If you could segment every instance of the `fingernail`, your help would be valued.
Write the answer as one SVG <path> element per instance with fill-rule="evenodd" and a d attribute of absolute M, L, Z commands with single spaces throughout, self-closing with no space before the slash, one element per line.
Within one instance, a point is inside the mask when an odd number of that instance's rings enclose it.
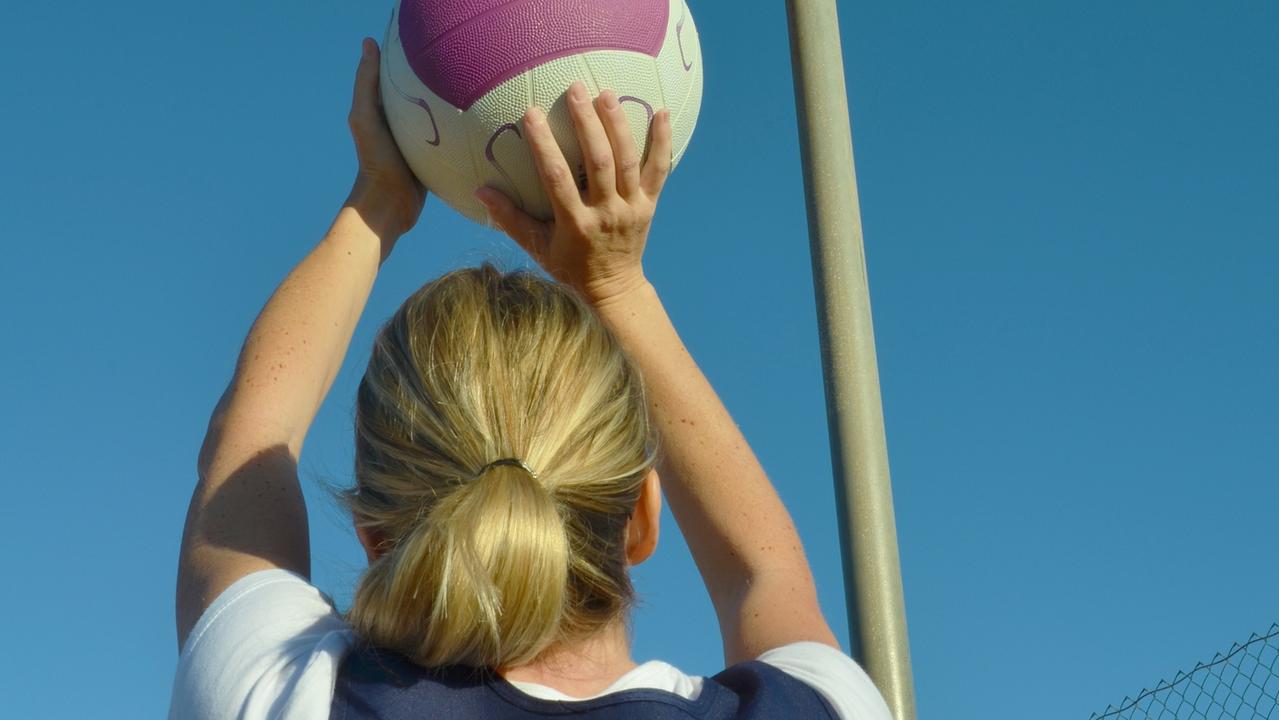
<path fill-rule="evenodd" d="M 476 190 L 473 194 L 477 201 L 486 207 L 491 209 L 492 203 L 488 197 L 484 187 Z"/>
<path fill-rule="evenodd" d="M 601 95 L 602 102 L 604 107 L 609 110 L 616 109 L 619 105 L 619 101 L 615 93 L 611 91 L 604 91 Z"/>
<path fill-rule="evenodd" d="M 587 100 L 585 88 L 580 82 L 574 82 L 569 88 L 569 95 L 571 99 L 579 102 Z"/>

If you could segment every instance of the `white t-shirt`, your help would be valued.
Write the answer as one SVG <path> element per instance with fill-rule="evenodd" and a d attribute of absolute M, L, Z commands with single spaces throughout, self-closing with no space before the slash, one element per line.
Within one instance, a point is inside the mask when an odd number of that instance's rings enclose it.
<path fill-rule="evenodd" d="M 328 717 L 340 663 L 355 641 L 352 632 L 325 595 L 298 575 L 281 569 L 248 574 L 223 592 L 204 613 L 186 641 L 178 663 L 169 712 L 169 720 L 322 720 Z M 842 720 L 892 720 L 886 704 L 863 670 L 843 652 L 819 643 L 799 642 L 766 652 L 758 658 L 815 688 L 832 706 Z M 648 661 L 631 670 L 598 695 L 639 688 L 661 689 L 693 700 L 700 694 L 704 680 L 660 661 Z M 510 683 L 533 697 L 551 700 L 581 700 L 546 686 L 523 682 Z"/>

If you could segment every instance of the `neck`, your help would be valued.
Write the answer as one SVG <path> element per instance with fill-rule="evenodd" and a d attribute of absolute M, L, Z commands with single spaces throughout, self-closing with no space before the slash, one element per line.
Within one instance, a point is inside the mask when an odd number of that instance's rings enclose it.
<path fill-rule="evenodd" d="M 598 633 L 579 641 L 554 646 L 541 654 L 536 660 L 524 665 L 499 669 L 499 674 L 508 680 L 533 683 L 548 686 L 573 697 L 583 697 L 595 695 L 604 690 L 621 676 L 636 666 L 630 655 L 630 646 L 624 622 L 619 621 L 608 626 Z"/>

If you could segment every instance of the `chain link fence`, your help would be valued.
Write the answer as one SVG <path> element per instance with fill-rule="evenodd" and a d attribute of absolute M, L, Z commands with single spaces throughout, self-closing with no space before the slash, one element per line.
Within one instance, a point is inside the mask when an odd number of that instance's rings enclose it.
<path fill-rule="evenodd" d="M 1134 698 L 1126 698 L 1118 705 L 1092 715 L 1091 720 L 1264 720 L 1279 716 L 1279 624 L 1275 623 L 1263 634 L 1254 634 L 1243 644 L 1236 643 L 1224 653 L 1218 653 L 1210 661 L 1197 664 L 1192 670 L 1179 672 L 1170 680 L 1162 680 L 1152 689 L 1145 689 Z"/>

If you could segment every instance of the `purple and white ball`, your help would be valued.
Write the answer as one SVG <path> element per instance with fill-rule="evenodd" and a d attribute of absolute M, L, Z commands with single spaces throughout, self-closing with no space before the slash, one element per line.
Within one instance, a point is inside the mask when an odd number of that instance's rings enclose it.
<path fill-rule="evenodd" d="M 409 165 L 426 187 L 464 215 L 480 222 L 487 218 L 483 207 L 473 197 L 474 190 L 487 185 L 501 190 L 532 215 L 548 220 L 552 209 L 540 185 L 519 121 L 528 107 L 535 105 L 546 111 L 553 132 L 572 167 L 581 170 L 581 155 L 563 97 L 570 83 L 581 79 L 593 95 L 606 88 L 619 94 L 637 146 L 646 150 L 650 122 L 655 110 L 670 108 L 673 133 L 673 163 L 678 163 L 693 132 L 700 107 L 702 87 L 701 55 L 696 29 L 684 0 L 400 0 L 392 16 L 384 44 L 381 72 L 382 96 L 388 123 Z"/>

